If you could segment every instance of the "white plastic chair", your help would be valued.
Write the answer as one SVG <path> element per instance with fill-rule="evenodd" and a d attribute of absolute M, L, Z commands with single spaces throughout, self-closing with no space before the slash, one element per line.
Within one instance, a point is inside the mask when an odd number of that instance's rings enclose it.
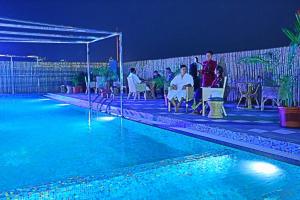
<path fill-rule="evenodd" d="M 138 99 L 140 99 L 140 93 L 143 93 L 144 94 L 144 98 L 146 101 L 147 97 L 147 87 L 145 83 L 134 83 L 133 79 L 131 77 L 127 77 L 128 87 L 129 90 L 127 99 L 130 99 L 130 96 L 133 95 L 135 101 L 138 96 Z"/>

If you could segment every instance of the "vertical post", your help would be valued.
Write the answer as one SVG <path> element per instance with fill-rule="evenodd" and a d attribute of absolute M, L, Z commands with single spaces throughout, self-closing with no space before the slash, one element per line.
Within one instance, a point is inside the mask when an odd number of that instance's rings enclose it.
<path fill-rule="evenodd" d="M 91 100 L 90 85 L 90 57 L 89 53 L 90 55 L 89 48 L 89 43 L 87 43 L 86 50 L 87 58 L 86 56 L 87 61 L 86 59 L 87 65 L 87 84 L 86 88 L 87 86 L 88 96 L 88 101 L 90 112 L 92 108 Z"/>
<path fill-rule="evenodd" d="M 124 85 L 123 80 L 123 63 L 122 58 L 123 60 L 122 55 L 123 57 L 122 50 L 122 33 L 119 33 L 118 38 L 118 45 L 119 55 L 118 53 L 119 57 L 119 61 L 120 77 L 120 103 L 121 117 L 123 117 L 123 83 Z"/>
<path fill-rule="evenodd" d="M 13 63 L 13 58 L 11 55 L 10 59 L 10 63 L 11 73 L 11 93 L 14 94 L 15 93 L 14 88 L 14 78 Z"/>

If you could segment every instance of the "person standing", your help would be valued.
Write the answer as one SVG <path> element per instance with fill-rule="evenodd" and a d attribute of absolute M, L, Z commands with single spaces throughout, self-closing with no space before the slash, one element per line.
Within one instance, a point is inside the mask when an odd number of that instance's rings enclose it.
<path fill-rule="evenodd" d="M 201 70 L 202 76 L 202 87 L 210 87 L 212 84 L 215 78 L 215 73 L 214 73 L 217 66 L 217 62 L 213 60 L 212 61 L 213 53 L 212 51 L 207 51 L 206 55 L 207 59 L 207 60 L 203 62 L 203 69 Z"/>

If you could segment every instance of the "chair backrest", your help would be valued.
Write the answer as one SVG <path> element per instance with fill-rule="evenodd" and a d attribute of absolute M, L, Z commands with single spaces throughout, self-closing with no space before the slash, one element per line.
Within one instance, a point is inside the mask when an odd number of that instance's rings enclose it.
<path fill-rule="evenodd" d="M 187 87 L 186 90 L 186 101 L 189 101 L 194 99 L 194 87 Z"/>
<path fill-rule="evenodd" d="M 225 92 L 227 81 L 227 77 L 224 77 L 224 81 L 223 86 L 222 88 L 214 88 L 206 87 L 202 87 L 202 97 L 203 101 L 207 101 L 209 98 L 213 97 L 224 98 Z"/>
<path fill-rule="evenodd" d="M 128 86 L 129 90 L 129 92 L 136 92 L 137 91 L 136 86 L 132 78 L 133 77 L 127 77 Z"/>
<path fill-rule="evenodd" d="M 255 84 L 254 83 L 252 95 L 254 95 L 258 93 L 258 91 L 261 86 L 261 84 L 259 83 Z"/>
<path fill-rule="evenodd" d="M 223 88 L 222 86 L 223 90 L 222 94 L 223 93 L 222 95 L 224 99 L 225 89 L 226 91 L 227 79 L 228 79 L 226 75 L 224 78 Z"/>
<path fill-rule="evenodd" d="M 240 94 L 242 95 L 248 92 L 247 84 L 243 82 L 239 82 L 241 83 L 237 83 L 237 87 Z"/>

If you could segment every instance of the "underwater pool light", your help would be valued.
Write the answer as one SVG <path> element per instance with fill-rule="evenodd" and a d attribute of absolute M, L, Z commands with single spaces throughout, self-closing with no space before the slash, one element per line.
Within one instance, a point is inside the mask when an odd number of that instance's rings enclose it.
<path fill-rule="evenodd" d="M 278 167 L 270 163 L 259 161 L 253 161 L 255 162 L 251 162 L 249 168 L 250 166 L 250 169 L 257 173 L 267 175 L 273 175 L 279 172 L 281 170 Z"/>
<path fill-rule="evenodd" d="M 115 117 L 109 116 L 105 116 L 101 117 L 97 117 L 96 120 L 99 121 L 111 121 L 115 119 Z"/>
<path fill-rule="evenodd" d="M 47 101 L 51 99 L 46 98 L 41 98 L 37 100 L 40 101 Z"/>
<path fill-rule="evenodd" d="M 71 104 L 62 103 L 60 104 L 56 104 L 59 106 L 69 106 Z"/>

